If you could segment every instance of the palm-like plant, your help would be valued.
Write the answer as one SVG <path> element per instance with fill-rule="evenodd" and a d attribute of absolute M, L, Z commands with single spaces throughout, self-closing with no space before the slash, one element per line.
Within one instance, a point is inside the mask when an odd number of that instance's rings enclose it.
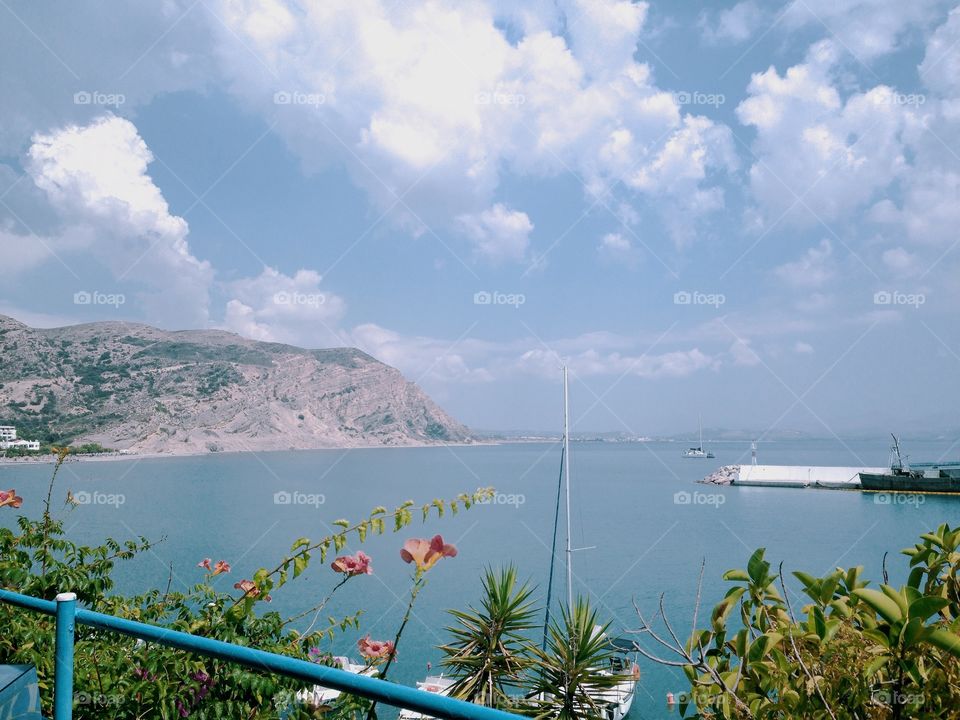
<path fill-rule="evenodd" d="M 483 598 L 480 610 L 472 607 L 467 611 L 450 610 L 450 614 L 456 619 L 457 625 L 447 628 L 454 640 L 440 648 L 446 656 L 443 662 L 458 678 L 451 690 L 452 696 L 475 703 L 495 707 L 506 707 L 513 701 L 507 691 L 519 686 L 525 672 L 532 664 L 532 648 L 525 632 L 535 627 L 536 607 L 530 599 L 532 590 L 527 583 L 518 584 L 516 567 L 511 566 L 497 571 L 487 568 L 483 577 Z"/>
<path fill-rule="evenodd" d="M 545 650 L 535 649 L 537 669 L 530 699 L 537 718 L 544 720 L 579 720 L 604 717 L 604 707 L 597 699 L 600 694 L 615 687 L 624 677 L 611 672 L 611 659 L 616 653 L 606 634 L 607 626 L 598 626 L 596 612 L 585 599 L 579 598 L 573 609 L 563 608 L 561 618 L 550 625 Z"/>

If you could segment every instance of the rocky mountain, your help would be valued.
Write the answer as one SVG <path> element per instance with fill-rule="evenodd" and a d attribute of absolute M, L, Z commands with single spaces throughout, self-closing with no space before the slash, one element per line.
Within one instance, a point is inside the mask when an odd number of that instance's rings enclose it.
<path fill-rule="evenodd" d="M 253 341 L 228 332 L 212 330 L 167 331 L 136 323 L 106 322 L 37 330 L 0 314 L 0 424 L 16 424 L 23 435 L 51 442 L 97 442 L 113 448 L 176 454 L 244 450 L 266 450 L 423 444 L 469 441 L 469 430 L 441 410 L 418 386 L 404 379 L 399 371 L 354 348 L 309 350 L 282 344 Z"/>

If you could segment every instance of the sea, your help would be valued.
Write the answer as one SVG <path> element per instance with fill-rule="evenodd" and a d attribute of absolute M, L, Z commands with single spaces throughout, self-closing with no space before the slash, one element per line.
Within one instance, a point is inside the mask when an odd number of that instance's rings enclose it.
<path fill-rule="evenodd" d="M 73 541 L 92 545 L 108 535 L 122 541 L 141 536 L 162 541 L 142 556 L 117 566 L 117 590 L 130 593 L 166 587 L 172 569 L 172 588 L 184 589 L 202 580 L 201 558 L 227 559 L 233 572 L 213 579 L 225 591 L 260 567 L 274 567 L 298 537 L 318 539 L 331 532 L 337 519 L 358 520 L 379 504 L 391 509 L 408 499 L 417 504 L 412 526 L 351 544 L 343 552 L 363 550 L 372 557 L 373 575 L 354 578 L 337 593 L 323 615 L 342 617 L 362 609 L 361 630 L 348 630 L 323 648 L 355 658 L 358 638 L 392 639 L 407 603 L 412 568 L 399 557 L 405 539 L 439 534 L 459 550 L 433 567 L 399 647 L 391 679 L 408 684 L 442 670 L 440 646 L 448 639 L 449 609 L 479 605 L 483 569 L 514 564 L 542 604 L 547 591 L 561 455 L 560 442 L 464 446 L 275 452 L 65 463 L 56 481 L 53 506 Z M 960 497 L 937 495 L 888 495 L 832 490 L 705 486 L 695 482 L 722 465 L 751 462 L 749 442 L 710 443 L 715 459 L 682 459 L 683 442 L 574 442 L 571 453 L 574 592 L 589 597 L 612 634 L 640 639 L 649 650 L 660 650 L 636 631 L 657 612 L 661 601 L 675 629 L 685 636 L 691 627 L 699 575 L 703 564 L 702 604 L 707 609 L 720 600 L 728 585 L 721 579 L 725 570 L 744 567 L 753 550 L 763 547 L 775 568 L 782 561 L 796 610 L 802 604 L 793 570 L 822 575 L 836 567 L 864 566 L 866 577 L 880 583 L 884 562 L 893 584 L 905 580 L 908 564 L 900 551 L 941 523 L 960 524 Z M 890 457 L 887 440 L 777 440 L 758 444 L 758 461 L 764 464 L 886 466 Z M 680 671 L 640 658 L 642 676 L 631 718 L 675 717 L 664 700 L 668 692 L 680 694 L 688 687 Z M 14 488 L 25 499 L 21 509 L 0 508 L 0 525 L 12 526 L 16 514 L 40 515 L 52 468 L 51 464 L 0 465 L 0 489 Z M 325 596 L 339 576 L 317 557 L 305 573 L 275 593 L 270 608 L 289 616 L 310 607 Z M 492 502 L 421 523 L 419 508 L 423 503 L 490 486 L 497 490 Z M 907 441 L 913 461 L 956 459 L 960 446 L 948 439 Z M 564 530 L 560 527 L 553 599 L 565 596 Z M 64 504 L 68 489 L 84 502 L 75 508 Z"/>

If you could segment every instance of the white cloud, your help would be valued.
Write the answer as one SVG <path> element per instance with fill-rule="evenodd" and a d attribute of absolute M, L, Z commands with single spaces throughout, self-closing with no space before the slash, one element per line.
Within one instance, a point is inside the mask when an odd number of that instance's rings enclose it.
<path fill-rule="evenodd" d="M 905 38 L 918 29 L 925 29 L 936 20 L 944 4 L 943 0 L 911 0 L 907 2 L 891 2 L 887 0 L 805 0 L 801 2 L 789 2 L 783 8 L 783 27 L 787 30 L 808 26 L 836 37 L 842 47 L 852 53 L 859 62 L 867 62 L 900 49 Z"/>
<path fill-rule="evenodd" d="M 336 328 L 345 311 L 345 302 L 338 296 L 321 288 L 321 277 L 316 271 L 300 269 L 291 277 L 271 267 L 266 267 L 259 276 L 229 283 L 229 291 L 233 296 L 227 303 L 224 324 L 226 328 L 257 340 L 281 342 L 310 347 L 319 347 L 342 343 L 341 335 Z"/>
<path fill-rule="evenodd" d="M 801 341 L 797 341 L 794 346 L 794 352 L 798 354 L 802 354 L 806 355 L 813 354 L 814 350 L 813 346 L 806 342 Z"/>
<path fill-rule="evenodd" d="M 278 0 L 222 0 L 220 4 L 227 28 L 217 28 L 219 58 L 235 93 L 266 116 L 311 172 L 330 162 L 344 162 L 353 178 L 392 219 L 419 233 L 427 226 L 456 226 L 456 217 L 478 215 L 491 207 L 503 173 L 548 177 L 572 171 L 583 179 L 587 193 L 598 193 L 621 180 L 640 194 L 623 195 L 657 213 L 662 210 L 673 233 L 688 239 L 699 217 L 722 206 L 722 194 L 711 172 L 726 169 L 734 159 L 727 130 L 704 118 L 684 116 L 671 94 L 655 87 L 649 67 L 632 59 L 646 15 L 646 4 L 614 0 L 539 3 L 519 9 L 484 2 L 453 4 L 430 1 L 414 6 L 377 0 L 340 0 L 300 7 Z M 300 93 L 304 101 L 276 105 L 276 92 Z M 520 37 L 509 38 L 497 23 L 506 14 Z M 250 14 L 266 14 L 268 33 L 250 25 Z"/>
<path fill-rule="evenodd" d="M 602 237 L 598 247 L 598 253 L 601 259 L 607 263 L 633 267 L 638 263 L 639 253 L 628 238 L 619 233 L 608 233 Z"/>
<path fill-rule="evenodd" d="M 935 31 L 928 41 L 923 61 L 918 68 L 920 76 L 925 85 L 946 97 L 957 98 L 960 94 L 960 6 L 951 11 L 946 22 Z"/>
<path fill-rule="evenodd" d="M 783 216 L 800 226 L 849 218 L 850 214 L 871 201 L 906 170 L 904 131 L 917 122 L 916 108 L 901 102 L 895 89 L 881 85 L 862 93 L 854 93 L 844 101 L 835 86 L 833 76 L 838 56 L 837 45 L 827 40 L 812 46 L 805 62 L 790 68 L 781 76 L 774 67 L 753 75 L 748 88 L 749 95 L 736 109 L 740 121 L 757 129 L 754 151 L 757 157 L 749 172 L 751 192 L 768 226 Z"/>
<path fill-rule="evenodd" d="M 732 358 L 735 365 L 751 367 L 761 363 L 761 359 L 753 349 L 749 340 L 741 338 L 739 338 L 729 347 L 729 353 Z"/>
<path fill-rule="evenodd" d="M 901 247 L 886 249 L 882 254 L 882 260 L 885 266 L 900 275 L 908 275 L 916 272 L 917 264 L 917 257 L 912 253 Z"/>
<path fill-rule="evenodd" d="M 193 256 L 187 241 L 187 221 L 171 213 L 164 197 L 146 170 L 154 157 L 130 121 L 107 114 L 84 126 L 71 125 L 51 132 L 35 134 L 28 154 L 27 169 L 36 186 L 43 190 L 65 226 L 57 236 L 46 241 L 53 253 L 87 250 L 111 270 L 116 280 L 137 282 L 142 289 L 139 297 L 154 318 L 194 325 L 207 323 L 210 286 L 213 275 L 210 264 Z"/>
<path fill-rule="evenodd" d="M 529 245 L 529 236 L 534 227 L 528 216 L 524 212 L 512 210 L 502 204 L 498 203 L 476 215 L 461 215 L 458 219 L 465 233 L 474 245 L 474 250 L 477 256 L 494 264 L 505 262 L 521 262 L 526 258 Z"/>
<path fill-rule="evenodd" d="M 809 248 L 800 259 L 778 266 L 774 271 L 775 275 L 790 286 L 804 288 L 814 288 L 822 286 L 834 276 L 835 272 L 834 266 L 832 261 L 833 251 L 832 245 L 828 239 L 823 239 L 818 246 Z"/>
<path fill-rule="evenodd" d="M 745 0 L 729 8 L 724 9 L 715 15 L 711 15 L 706 11 L 702 12 L 699 21 L 702 34 L 706 41 L 712 43 L 728 42 L 733 43 L 739 43 L 748 39 L 762 26 L 772 20 L 767 10 L 762 9 L 754 0 Z"/>
<path fill-rule="evenodd" d="M 697 348 L 685 351 L 676 351 L 657 354 L 631 355 L 617 352 L 603 353 L 590 349 L 575 355 L 565 356 L 563 360 L 575 374 L 583 377 L 607 375 L 614 376 L 633 376 L 651 379 L 670 377 L 684 377 L 704 369 L 718 367 L 717 361 Z M 515 363 L 519 370 L 546 378 L 556 377 L 561 360 L 555 351 L 537 348 L 523 353 Z"/>

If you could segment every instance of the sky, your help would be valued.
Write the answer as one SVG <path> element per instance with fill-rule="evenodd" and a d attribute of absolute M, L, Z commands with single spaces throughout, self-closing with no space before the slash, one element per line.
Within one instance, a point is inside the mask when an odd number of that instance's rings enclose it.
<path fill-rule="evenodd" d="M 312 347 L 355 346 L 400 369 L 460 420 L 477 429 L 557 429 L 561 423 L 560 365 L 570 366 L 573 428 L 657 436 L 690 431 L 702 412 L 706 428 L 799 430 L 830 438 L 850 433 L 955 432 L 960 371 L 960 5 L 932 0 L 810 0 L 689 3 L 603 0 L 408 2 L 385 0 L 176 0 L 119 4 L 0 0 L 0 311 L 38 328 L 105 320 L 143 322 L 169 329 L 222 328 L 252 338 Z"/>

